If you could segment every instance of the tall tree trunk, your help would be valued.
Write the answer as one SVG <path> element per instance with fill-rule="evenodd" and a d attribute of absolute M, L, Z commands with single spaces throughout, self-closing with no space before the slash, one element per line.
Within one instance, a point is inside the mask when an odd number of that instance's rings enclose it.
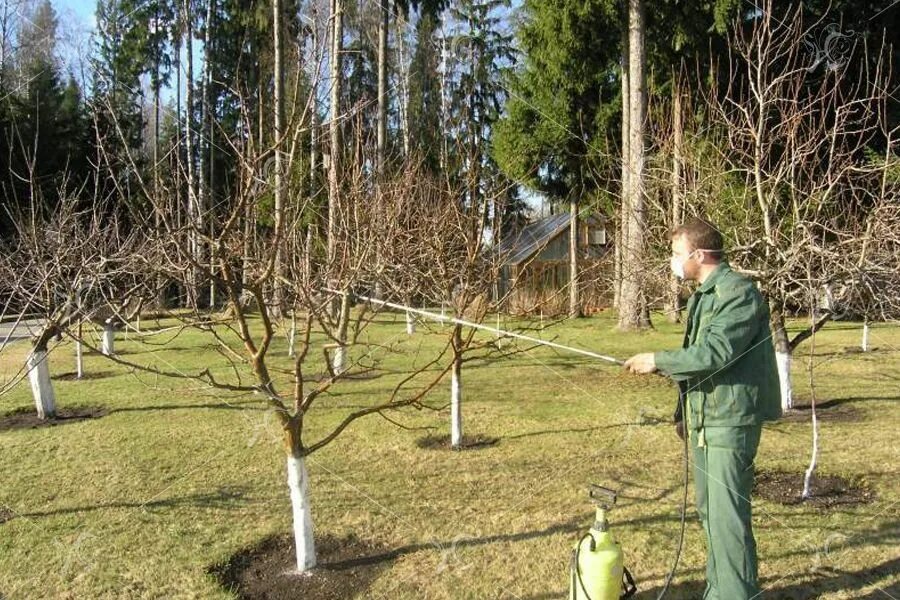
<path fill-rule="evenodd" d="M 343 0 L 332 0 L 332 33 L 331 56 L 331 96 L 330 109 L 331 113 L 330 130 L 330 161 L 328 175 L 329 189 L 328 208 L 327 251 L 329 268 L 334 270 L 334 265 L 336 246 L 335 231 L 338 214 L 338 206 L 340 190 L 341 148 L 341 122 L 342 66 L 343 42 Z"/>
<path fill-rule="evenodd" d="M 390 4 L 388 0 L 383 0 L 380 5 L 380 17 L 378 31 L 378 83 L 377 128 L 376 170 L 377 176 L 376 181 L 380 183 L 383 179 L 384 175 L 386 154 L 387 134 L 388 85 L 387 78 L 388 46 L 388 33 L 390 12 L 389 8 Z"/>
<path fill-rule="evenodd" d="M 182 215 L 185 207 L 182 195 L 182 179 L 184 167 L 182 163 L 183 124 L 182 115 L 181 72 L 181 48 L 183 41 L 182 7 L 178 8 L 178 25 L 179 29 L 176 35 L 173 35 L 174 54 L 173 61 L 173 68 L 176 75 L 176 88 L 175 92 L 176 102 L 176 127 L 174 195 L 176 222 L 180 230 L 184 231 L 185 220 Z M 178 293 L 179 297 L 178 304 L 184 305 L 180 302 L 182 295 L 188 296 L 188 290 L 182 290 L 179 285 Z M 186 247 L 190 247 L 190 235 L 189 228 L 187 228 L 187 239 L 181 241 L 187 241 Z M 189 223 L 189 215 L 187 221 Z"/>
<path fill-rule="evenodd" d="M 409 66 L 406 57 L 406 32 L 407 22 L 401 13 L 396 20 L 397 44 L 398 86 L 398 107 L 400 134 L 402 142 L 402 149 L 404 158 L 410 155 L 410 138 L 408 117 L 409 103 Z"/>
<path fill-rule="evenodd" d="M 388 86 L 387 79 L 388 45 L 388 33 L 390 12 L 389 8 L 390 4 L 389 0 L 382 0 L 380 4 L 380 15 L 378 29 L 377 71 L 378 71 L 377 84 L 378 88 L 377 117 L 376 168 L 375 178 L 376 194 L 380 199 L 383 192 L 382 186 L 385 180 L 387 131 Z M 380 300 L 383 294 L 381 276 L 375 280 L 374 297 Z M 380 271 L 383 259 L 380 253 L 376 256 L 376 270 Z"/>
<path fill-rule="evenodd" d="M 160 74 L 159 53 L 157 50 L 154 54 L 154 75 L 155 83 L 153 87 L 154 99 L 152 154 L 153 165 L 152 176 L 153 201 L 154 211 L 154 225 L 158 232 L 162 224 L 163 212 L 169 207 L 161 205 L 160 188 L 160 158 L 159 154 L 161 113 L 160 106 L 161 95 Z M 156 278 L 156 305 L 158 309 L 166 309 L 166 279 L 161 275 Z M 157 11 L 154 18 L 154 27 L 158 28 L 160 24 L 157 4 Z M 77 343 L 81 347 L 80 334 Z"/>
<path fill-rule="evenodd" d="M 216 261 L 215 242 L 214 162 L 215 152 L 214 134 L 213 89 L 211 61 L 211 51 L 213 40 L 212 34 L 215 3 L 214 0 L 207 0 L 206 11 L 206 27 L 204 35 L 204 62 L 203 103 L 201 123 L 205 132 L 205 149 L 201 148 L 202 155 L 205 168 L 201 168 L 201 199 L 200 203 L 204 208 L 207 221 L 206 229 L 210 239 L 208 252 L 209 256 L 209 305 L 212 310 L 216 304 L 216 289 L 215 266 Z"/>
<path fill-rule="evenodd" d="M 314 200 L 318 192 L 319 120 L 320 111 L 318 89 L 318 71 L 320 64 L 318 58 L 319 47 L 318 34 L 318 28 L 315 23 L 315 16 L 313 16 L 313 24 L 311 28 L 312 49 L 311 55 L 315 71 L 310 77 L 315 87 L 312 91 L 312 104 L 310 114 L 310 144 L 309 167 L 309 182 L 308 191 L 310 199 Z"/>
<path fill-rule="evenodd" d="M 681 224 L 683 217 L 683 145 L 682 96 L 677 78 L 673 82 L 672 94 L 673 128 L 672 199 L 672 228 L 677 227 Z M 681 282 L 674 274 L 670 274 L 669 291 L 669 300 L 667 304 L 667 311 L 669 320 L 674 323 L 680 322 L 680 300 Z"/>
<path fill-rule="evenodd" d="M 621 89 L 622 111 L 621 117 L 622 125 L 621 180 L 620 214 L 617 220 L 614 255 L 614 297 L 613 304 L 618 310 L 621 306 L 621 299 L 622 283 L 624 274 L 623 263 L 627 243 L 626 228 L 626 215 L 628 214 L 629 190 L 628 184 L 630 167 L 628 162 L 630 155 L 629 151 L 630 135 L 629 129 L 630 117 L 629 55 L 627 16 L 623 21 L 622 44 Z"/>
<path fill-rule="evenodd" d="M 189 0 L 183 0 L 182 7 L 182 16 L 186 49 L 186 80 L 185 84 L 186 96 L 185 140 L 186 148 L 186 168 L 188 199 L 188 210 L 191 257 L 193 261 L 191 279 L 190 301 L 192 306 L 197 307 L 200 295 L 199 285 L 200 277 L 199 269 L 202 262 L 200 240 L 200 234 L 203 230 L 201 208 L 197 195 L 195 171 L 194 167 L 195 151 L 193 142 L 195 129 L 194 125 L 193 64 L 193 37 L 192 16 Z"/>
<path fill-rule="evenodd" d="M 569 318 L 580 318 L 582 315 L 579 294 L 578 251 L 578 204 L 573 193 L 570 199 L 569 204 L 570 216 L 569 239 L 569 301 L 568 312 Z"/>
<path fill-rule="evenodd" d="M 284 178 L 282 148 L 284 133 L 283 123 L 284 113 L 284 76 L 283 53 L 283 8 L 281 0 L 272 0 L 273 18 L 274 80 L 273 112 L 274 116 L 274 192 L 275 247 L 273 287 L 275 313 L 279 316 L 284 315 L 282 280 L 282 251 L 281 247 L 284 219 Z"/>
<path fill-rule="evenodd" d="M 623 251 L 623 279 L 620 299 L 618 327 L 622 330 L 633 330 L 649 326 L 643 275 L 645 220 L 644 194 L 645 128 L 646 101 L 645 94 L 645 32 L 643 0 L 629 0 L 629 62 L 628 66 L 629 92 L 629 120 L 628 199 L 623 227 L 624 246 Z"/>

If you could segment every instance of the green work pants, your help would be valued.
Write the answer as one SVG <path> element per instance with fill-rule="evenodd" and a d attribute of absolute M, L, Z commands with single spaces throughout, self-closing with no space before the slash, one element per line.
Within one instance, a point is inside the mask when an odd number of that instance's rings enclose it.
<path fill-rule="evenodd" d="M 691 431 L 697 507 L 707 539 L 707 584 L 703 600 L 749 600 L 759 595 L 756 545 L 752 530 L 750 497 L 754 478 L 754 460 L 760 439 L 761 425 L 738 427 L 705 427 L 698 431 Z"/>

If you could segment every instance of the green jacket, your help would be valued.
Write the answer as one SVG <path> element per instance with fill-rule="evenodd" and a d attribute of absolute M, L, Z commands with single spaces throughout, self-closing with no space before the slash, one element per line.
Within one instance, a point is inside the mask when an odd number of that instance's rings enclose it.
<path fill-rule="evenodd" d="M 657 368 L 677 382 L 688 405 L 691 425 L 695 430 L 707 426 L 745 426 L 776 419 L 781 415 L 780 387 L 769 321 L 770 315 L 767 304 L 752 281 L 734 272 L 724 261 L 703 283 L 690 298 L 687 307 L 687 320 L 682 350 L 656 352 L 655 359 Z"/>

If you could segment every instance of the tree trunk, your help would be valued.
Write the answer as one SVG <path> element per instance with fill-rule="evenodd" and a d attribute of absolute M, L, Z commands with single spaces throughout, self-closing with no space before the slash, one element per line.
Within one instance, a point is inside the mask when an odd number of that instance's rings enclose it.
<path fill-rule="evenodd" d="M 569 260 L 569 305 L 568 310 L 569 318 L 578 318 L 582 316 L 579 294 L 578 251 L 578 206 L 574 196 L 570 200 Z"/>
<path fill-rule="evenodd" d="M 309 480 L 304 457 L 289 454 L 287 458 L 287 480 L 290 493 L 292 508 L 297 570 L 302 574 L 316 566 L 316 556 L 313 526 L 309 493 Z"/>
<path fill-rule="evenodd" d="M 410 142 L 408 116 L 409 102 L 409 70 L 406 58 L 406 46 L 405 42 L 407 20 L 401 14 L 396 20 L 397 43 L 398 87 L 398 117 L 404 158 L 410 155 Z"/>
<path fill-rule="evenodd" d="M 814 377 L 814 373 L 815 361 L 811 359 L 815 354 L 815 310 L 813 307 L 812 314 L 812 319 L 813 329 L 810 352 L 811 358 L 808 369 L 811 397 L 812 440 L 812 446 L 810 462 L 804 476 L 804 482 L 802 494 L 802 499 L 808 499 L 811 494 L 811 480 L 816 468 L 819 449 L 818 444 L 818 423 L 816 409 L 816 399 Z"/>
<path fill-rule="evenodd" d="M 188 193 L 188 212 L 191 255 L 193 262 L 191 280 L 190 301 L 192 306 L 197 307 L 200 295 L 199 287 L 200 275 L 199 269 L 201 263 L 200 232 L 203 231 L 201 209 L 196 191 L 196 181 L 194 165 L 195 153 L 193 141 L 194 137 L 193 108 L 194 103 L 193 88 L 193 32 L 192 21 L 193 17 L 188 0 L 183 0 L 182 10 L 183 15 L 184 36 L 186 48 L 186 80 L 185 84 L 186 98 L 186 129 L 185 134 L 186 156 L 186 170 Z"/>
<path fill-rule="evenodd" d="M 783 315 L 779 306 L 772 306 L 770 310 L 773 341 L 775 346 L 776 358 L 781 390 L 782 411 L 787 411 L 793 409 L 791 371 L 792 353 Z"/>
<path fill-rule="evenodd" d="M 82 379 L 84 375 L 83 354 L 82 329 L 82 323 L 78 322 L 78 328 L 77 337 L 75 341 L 76 361 L 76 379 Z"/>
<path fill-rule="evenodd" d="M 387 70 L 388 54 L 388 39 L 389 17 L 390 13 L 388 0 L 383 0 L 380 5 L 380 17 L 378 31 L 378 77 L 377 132 L 376 167 L 376 182 L 382 182 L 384 177 L 387 136 L 387 117 L 388 95 Z"/>
<path fill-rule="evenodd" d="M 461 379 L 462 361 L 462 343 L 461 326 L 456 325 L 454 329 L 453 338 L 453 344 L 454 358 L 451 377 L 451 447 L 457 449 L 461 447 L 463 434 L 461 409 L 462 393 L 462 383 Z"/>
<path fill-rule="evenodd" d="M 198 204 L 202 215 L 198 222 L 203 231 L 208 231 L 212 241 L 211 180 L 211 165 L 210 156 L 212 149 L 212 141 L 209 136 L 212 130 L 212 120 L 210 112 L 211 76 L 210 54 L 211 34 L 212 29 L 211 22 L 213 11 L 213 0 L 206 0 L 206 23 L 203 42 L 203 67 L 200 103 L 201 107 L 198 150 L 200 159 L 200 164 L 198 182 Z M 209 293 L 209 307 L 213 307 L 215 303 L 215 288 L 212 276 L 214 275 L 213 264 L 214 260 L 212 242 L 210 242 L 209 255 L 210 286 Z"/>
<path fill-rule="evenodd" d="M 329 268 L 333 270 L 336 250 L 335 228 L 338 215 L 338 206 L 341 162 L 340 158 L 341 148 L 341 138 L 340 131 L 342 80 L 343 26 L 343 0 L 332 0 L 333 15 L 331 62 L 331 92 L 330 151 L 330 162 L 328 174 L 329 188 L 328 211 L 327 250 Z"/>
<path fill-rule="evenodd" d="M 644 44 L 645 26 L 642 0 L 629 0 L 629 57 L 628 64 L 629 98 L 628 201 L 625 206 L 623 225 L 623 235 L 625 243 L 623 250 L 623 277 L 619 311 L 619 329 L 632 330 L 649 326 L 643 275 L 645 219 L 644 197 L 645 189 L 644 175 L 645 145 L 644 140 L 646 104 L 645 99 L 645 49 Z"/>
<path fill-rule="evenodd" d="M 672 101 L 673 105 L 673 153 L 672 176 L 672 225 L 673 229 L 682 223 L 683 211 L 682 177 L 683 169 L 683 144 L 682 99 L 681 91 L 677 83 L 673 83 Z M 669 287 L 669 300 L 667 310 L 669 320 L 674 323 L 680 322 L 681 318 L 680 309 L 680 299 L 681 283 L 675 275 L 671 273 Z"/>
<path fill-rule="evenodd" d="M 623 275 L 623 260 L 627 243 L 626 232 L 626 217 L 628 213 L 629 191 L 629 149 L 630 137 L 629 128 L 630 116 L 629 53 L 627 17 L 625 17 L 622 38 L 621 98 L 622 102 L 621 126 L 622 130 L 620 215 L 617 220 L 614 255 L 614 295 L 613 304 L 616 309 L 621 308 L 621 295 Z"/>
<path fill-rule="evenodd" d="M 273 108 L 274 116 L 274 208 L 275 230 L 274 266 L 273 287 L 275 313 L 279 316 L 283 314 L 282 265 L 281 237 L 284 218 L 284 194 L 282 145 L 284 133 L 283 125 L 284 107 L 283 87 L 284 82 L 283 47 L 282 37 L 283 19 L 283 9 L 281 0 L 272 0 L 273 18 L 274 78 L 274 104 Z"/>
<path fill-rule="evenodd" d="M 332 367 L 335 374 L 342 374 L 346 369 L 347 338 L 349 325 L 350 313 L 351 308 L 350 303 L 350 292 L 345 290 L 341 295 L 337 326 L 337 346 L 335 350 L 332 363 Z"/>
<path fill-rule="evenodd" d="M 106 356 L 113 356 L 115 352 L 114 344 L 115 336 L 115 328 L 112 319 L 107 319 L 104 324 L 101 347 L 102 354 Z"/>
<path fill-rule="evenodd" d="M 408 335 L 413 335 L 416 330 L 416 324 L 414 315 L 408 311 L 406 313 L 406 331 Z"/>
<path fill-rule="evenodd" d="M 861 348 L 862 352 L 868 352 L 869 348 L 869 322 L 867 318 L 864 321 L 862 337 Z"/>
<path fill-rule="evenodd" d="M 37 412 L 39 419 L 53 419 L 56 415 L 55 396 L 49 371 L 47 350 L 34 348 L 29 356 L 27 363 L 28 373 Z"/>
<path fill-rule="evenodd" d="M 163 211 L 169 208 L 161 206 L 160 187 L 160 160 L 159 153 L 161 112 L 160 105 L 161 95 L 160 74 L 159 53 L 158 50 L 155 54 L 154 66 L 156 85 L 154 85 L 154 114 L 153 119 L 154 127 L 152 144 L 153 166 L 153 190 L 154 222 L 157 232 L 161 229 Z M 156 282 L 156 309 L 166 309 L 166 280 L 160 274 Z M 153 26 L 159 27 L 158 4 Z M 76 343 L 79 351 L 81 347 L 80 334 L 79 339 Z"/>

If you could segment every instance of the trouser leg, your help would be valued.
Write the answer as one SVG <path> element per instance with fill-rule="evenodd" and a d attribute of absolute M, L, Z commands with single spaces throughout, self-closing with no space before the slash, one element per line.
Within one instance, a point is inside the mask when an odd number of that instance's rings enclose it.
<path fill-rule="evenodd" d="M 706 598 L 718 600 L 749 600 L 759 594 L 756 546 L 752 529 L 750 496 L 753 484 L 754 462 L 760 436 L 760 426 L 747 427 L 707 427 L 705 431 L 704 465 L 705 473 L 705 528 L 707 536 L 709 560 L 707 567 L 708 586 Z"/>
<path fill-rule="evenodd" d="M 693 469 L 697 510 L 707 542 L 706 588 L 702 600 L 718 600 L 716 589 L 716 580 L 715 559 L 710 542 L 710 533 L 708 527 L 708 486 L 707 447 L 697 445 L 696 431 L 692 431 L 690 436 L 693 452 Z"/>

